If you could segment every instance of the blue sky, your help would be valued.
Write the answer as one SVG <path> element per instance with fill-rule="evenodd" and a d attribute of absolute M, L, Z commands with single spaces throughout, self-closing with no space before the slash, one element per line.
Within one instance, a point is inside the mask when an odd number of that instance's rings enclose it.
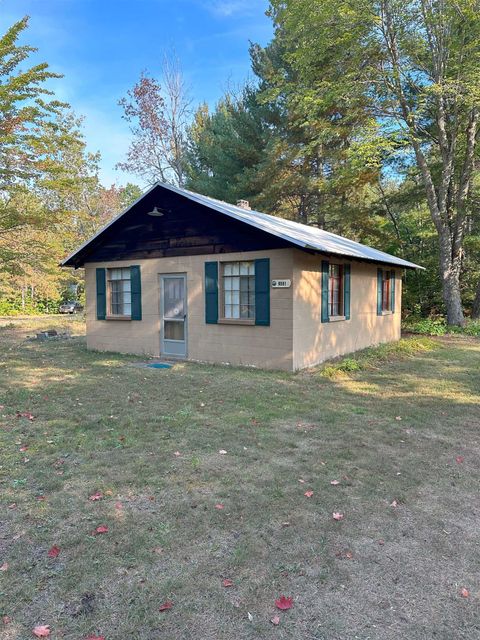
<path fill-rule="evenodd" d="M 30 25 L 22 41 L 38 48 L 33 61 L 47 61 L 53 70 L 66 76 L 53 84 L 58 97 L 69 102 L 77 114 L 85 116 L 84 130 L 89 150 L 102 153 L 101 177 L 104 184 L 123 183 L 128 179 L 140 180 L 114 170 L 115 164 L 124 158 L 129 142 L 129 132 L 117 102 L 136 81 L 142 69 L 159 78 L 163 53 L 174 48 L 180 61 L 195 104 L 205 101 L 213 106 L 228 85 L 236 86 L 251 76 L 248 53 L 249 40 L 266 45 L 272 34 L 271 21 L 265 16 L 268 0 L 0 0 L 0 32 L 4 32 L 12 23 L 25 15 L 30 15 Z"/>

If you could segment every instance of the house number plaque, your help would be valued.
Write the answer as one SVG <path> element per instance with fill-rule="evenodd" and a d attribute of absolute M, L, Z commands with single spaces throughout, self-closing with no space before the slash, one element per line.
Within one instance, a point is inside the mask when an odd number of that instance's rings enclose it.
<path fill-rule="evenodd" d="M 271 284 L 272 288 L 289 288 L 291 285 L 291 280 L 289 279 L 275 279 L 271 281 Z"/>

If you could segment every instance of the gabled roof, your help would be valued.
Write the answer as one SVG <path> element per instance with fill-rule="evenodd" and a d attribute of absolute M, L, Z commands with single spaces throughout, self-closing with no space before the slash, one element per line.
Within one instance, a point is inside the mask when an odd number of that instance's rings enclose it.
<path fill-rule="evenodd" d="M 165 189 L 182 196 L 192 201 L 275 236 L 303 249 L 372 262 L 388 264 L 407 268 L 422 269 L 424 268 L 413 263 L 338 235 L 317 228 L 252 210 L 247 210 L 240 207 L 164 183 L 157 182 L 129 207 L 117 216 L 62 262 L 62 266 L 74 266 L 76 256 L 130 210 L 148 194 L 157 188 Z"/>

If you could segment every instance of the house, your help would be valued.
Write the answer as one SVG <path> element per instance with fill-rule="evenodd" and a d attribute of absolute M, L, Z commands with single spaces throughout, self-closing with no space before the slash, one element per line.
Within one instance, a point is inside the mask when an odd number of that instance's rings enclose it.
<path fill-rule="evenodd" d="M 410 262 L 325 231 L 251 210 L 244 200 L 236 206 L 158 182 L 140 198 L 61 263 L 74 268 L 85 267 L 86 295 L 87 345 L 91 349 L 289 370 L 297 370 L 368 346 L 400 339 L 402 270 L 421 268 Z"/>

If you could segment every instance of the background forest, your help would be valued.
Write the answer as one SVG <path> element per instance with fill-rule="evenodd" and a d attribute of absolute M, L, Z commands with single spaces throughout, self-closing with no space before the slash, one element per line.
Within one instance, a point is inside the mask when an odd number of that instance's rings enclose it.
<path fill-rule="evenodd" d="M 269 11 L 275 35 L 266 47 L 250 44 L 252 76 L 243 86 L 229 90 L 212 110 L 205 104 L 193 106 L 175 54 L 166 55 L 159 79 L 144 71 L 135 86 L 119 102 L 131 132 L 131 145 L 126 158 L 119 158 L 119 167 L 138 176 L 139 185 L 103 186 L 98 177 L 99 156 L 87 152 L 80 121 L 69 105 L 56 101 L 53 86 L 63 81 L 44 64 L 28 66 L 31 48 L 17 42 L 28 37 L 28 18 L 12 26 L 0 40 L 0 313 L 56 311 L 60 302 L 82 294 L 82 273 L 59 269 L 58 261 L 139 196 L 144 187 L 159 179 L 226 201 L 249 200 L 253 208 L 335 232 L 424 265 L 426 271 L 406 273 L 404 313 L 414 316 L 445 315 L 449 325 L 463 325 L 466 317 L 480 317 L 480 180 L 478 150 L 480 43 L 480 14 L 477 0 L 350 1 L 272 0 Z"/>

